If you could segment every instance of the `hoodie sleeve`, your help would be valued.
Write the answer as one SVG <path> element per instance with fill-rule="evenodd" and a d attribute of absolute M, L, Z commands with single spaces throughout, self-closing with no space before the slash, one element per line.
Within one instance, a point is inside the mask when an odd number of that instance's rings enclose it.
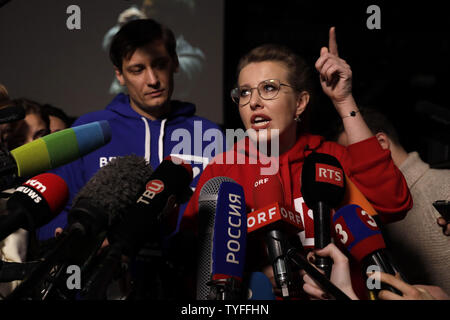
<path fill-rule="evenodd" d="M 375 136 L 362 141 L 348 146 L 346 154 L 342 160 L 342 164 L 346 170 L 349 177 L 366 197 L 371 203 L 379 215 L 382 223 L 388 223 L 400 220 L 404 218 L 408 210 L 412 208 L 413 201 L 405 179 L 403 175 L 393 162 L 389 150 L 383 150 Z"/>

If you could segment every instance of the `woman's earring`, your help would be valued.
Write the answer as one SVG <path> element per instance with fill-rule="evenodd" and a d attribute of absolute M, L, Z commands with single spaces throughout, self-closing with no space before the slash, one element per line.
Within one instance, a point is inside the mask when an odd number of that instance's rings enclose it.
<path fill-rule="evenodd" d="M 293 119 L 298 123 L 300 123 L 302 119 L 301 120 L 300 115 L 298 115 Z"/>

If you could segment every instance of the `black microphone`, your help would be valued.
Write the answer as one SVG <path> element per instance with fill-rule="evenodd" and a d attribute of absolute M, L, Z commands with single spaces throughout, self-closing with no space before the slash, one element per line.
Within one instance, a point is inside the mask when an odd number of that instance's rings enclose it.
<path fill-rule="evenodd" d="M 44 173 L 29 179 L 16 189 L 7 201 L 6 205 L 7 209 L 7 215 L 2 216 L 0 227 L 0 241 L 4 239 L 12 233 L 21 228 L 31 231 L 46 224 L 58 214 L 62 211 L 68 199 L 68 188 L 64 180 L 60 177 L 51 173 Z"/>
<path fill-rule="evenodd" d="M 331 234 L 330 230 L 331 222 L 331 208 L 337 207 L 342 201 L 344 197 L 346 184 L 343 168 L 339 162 L 335 157 L 328 154 L 313 152 L 305 158 L 302 170 L 301 179 L 301 191 L 305 202 L 308 207 L 313 210 L 314 224 L 314 236 L 315 248 L 320 249 L 326 247 L 331 241 Z M 329 279 L 332 265 L 332 258 L 316 256 L 315 265 L 324 271 Z"/>
<path fill-rule="evenodd" d="M 41 282 L 55 264 L 64 263 L 80 265 L 84 264 L 84 268 L 90 263 L 104 239 L 108 228 L 119 221 L 122 217 L 126 215 L 128 210 L 135 202 L 143 185 L 150 177 L 153 171 L 144 158 L 133 155 L 115 158 L 97 172 L 75 196 L 72 207 L 68 214 L 68 224 L 51 249 L 49 249 L 41 259 L 41 264 L 28 275 L 20 286 L 6 298 L 12 300 L 26 298 L 30 290 Z"/>
<path fill-rule="evenodd" d="M 245 200 L 243 188 L 232 179 L 228 177 L 214 177 L 206 182 L 201 189 L 199 196 L 199 248 L 197 282 L 197 300 L 241 300 L 243 271 L 245 262 L 247 228 L 245 210 Z"/>
<path fill-rule="evenodd" d="M 108 238 L 111 244 L 105 257 L 87 282 L 81 293 L 82 298 L 86 300 L 95 299 L 103 299 L 106 294 L 106 290 L 114 275 L 121 261 L 122 254 L 130 258 L 134 257 L 147 241 L 158 237 L 161 224 L 172 214 L 177 214 L 179 210 L 174 210 L 176 204 L 184 203 L 191 197 L 192 191 L 189 186 L 193 177 L 191 166 L 174 157 L 166 157 L 152 174 L 137 198 L 134 205 L 115 227 L 108 231 Z"/>
<path fill-rule="evenodd" d="M 12 122 L 24 119 L 25 117 L 25 111 L 23 107 L 15 105 L 10 105 L 0 108 L 0 124 L 3 124 Z"/>

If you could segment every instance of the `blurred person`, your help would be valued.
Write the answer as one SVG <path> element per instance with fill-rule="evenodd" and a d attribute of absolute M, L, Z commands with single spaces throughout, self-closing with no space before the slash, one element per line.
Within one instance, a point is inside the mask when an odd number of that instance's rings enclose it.
<path fill-rule="evenodd" d="M 9 103 L 12 105 L 21 106 L 25 111 L 25 119 L 1 125 L 1 137 L 2 141 L 8 150 L 12 150 L 22 145 L 42 137 L 50 133 L 49 126 L 49 117 L 44 113 L 40 104 L 28 99 L 22 98 L 13 100 Z"/>
<path fill-rule="evenodd" d="M 399 295 L 387 290 L 381 290 L 378 294 L 378 299 L 383 300 L 450 300 L 450 297 L 439 286 L 417 285 L 411 285 L 403 281 L 399 277 L 399 273 L 395 276 L 382 272 L 377 271 L 367 275 L 371 280 L 385 283 L 399 290 L 403 295 Z M 331 257 L 333 261 L 331 276 L 330 281 L 345 293 L 351 300 L 359 300 L 353 289 L 350 279 L 350 271 L 348 259 L 332 242 L 324 248 L 308 254 L 308 259 L 312 265 L 316 255 L 324 257 Z M 303 288 L 312 298 L 317 299 L 326 300 L 330 298 L 328 294 L 322 290 L 318 284 L 304 271 L 301 271 L 304 282 Z"/>
<path fill-rule="evenodd" d="M 47 115 L 43 112 L 40 104 L 34 101 L 21 98 L 23 99 L 7 100 L 0 103 L 0 107 L 12 105 L 21 106 L 25 111 L 25 119 L 0 125 L 2 144 L 3 147 L 10 151 L 25 144 L 42 137 L 49 133 L 49 120 Z M 29 253 L 29 247 L 34 248 L 36 244 L 34 236 L 30 237 L 27 231 L 23 229 L 19 229 L 0 242 L 0 257 L 2 261 L 9 262 L 25 262 Z M 0 283 L 0 299 L 4 298 L 19 285 L 22 281 L 11 281 L 13 282 Z M 0 201 L 0 216 L 7 213 L 6 204 L 9 197 L 16 189 L 13 187 L 6 190 L 2 190 Z M 17 186 L 23 181 L 18 180 Z"/>
<path fill-rule="evenodd" d="M 48 115 L 50 123 L 50 131 L 51 133 L 59 131 L 68 128 L 70 128 L 72 124 L 75 120 L 73 117 L 69 117 L 62 109 L 49 104 L 45 104 L 42 106 L 42 110 Z"/>
<path fill-rule="evenodd" d="M 253 193 L 258 192 L 255 182 L 262 178 L 261 168 L 267 167 L 254 159 L 271 158 L 280 165 L 272 175 L 281 182 L 284 203 L 302 214 L 305 231 L 301 237 L 302 243 L 305 249 L 310 250 L 314 247 L 314 223 L 312 215 L 307 214 L 308 210 L 301 192 L 301 172 L 305 158 L 313 152 L 327 153 L 337 158 L 347 175 L 365 195 L 379 213 L 380 218 L 387 223 L 402 219 L 412 205 L 411 197 L 402 173 L 395 166 L 387 151 L 382 149 L 362 118 L 352 94 L 352 73 L 349 65 L 338 54 L 335 31 L 333 26 L 329 31 L 329 46 L 321 48 L 320 55 L 315 66 L 320 75 L 320 83 L 323 91 L 331 100 L 342 120 L 345 130 L 350 138 L 351 145 L 346 148 L 334 142 L 325 141 L 323 137 L 308 133 L 307 109 L 312 95 L 313 85 L 309 68 L 304 60 L 287 47 L 274 44 L 266 44 L 255 48 L 241 58 L 237 70 L 237 87 L 231 91 L 231 97 L 236 104 L 243 123 L 249 134 L 242 141 L 238 141 L 230 151 L 217 157 L 206 168 L 190 201 L 183 217 L 183 225 L 196 227 L 199 209 L 198 201 L 201 188 L 209 179 L 219 176 L 230 177 L 243 187 L 247 210 L 260 209 L 255 207 Z M 237 155 L 246 157 L 239 163 L 224 163 L 224 159 L 236 159 Z M 261 141 L 267 144 L 265 150 L 258 150 Z M 278 144 L 278 150 L 272 150 L 272 145 Z M 360 273 L 355 273 L 355 277 L 360 277 Z"/>
<path fill-rule="evenodd" d="M 5 86 L 1 84 L 0 85 L 0 103 L 5 100 L 8 100 L 9 99 L 9 95 L 7 90 Z"/>
<path fill-rule="evenodd" d="M 432 203 L 437 200 L 450 200 L 450 169 L 432 169 L 427 163 L 423 162 L 417 152 L 407 152 L 402 146 L 397 132 L 394 126 L 385 115 L 372 108 L 362 108 L 361 113 L 372 132 L 377 138 L 382 148 L 390 151 L 394 163 L 404 175 L 413 197 L 413 206 L 404 219 L 400 221 L 382 227 L 383 234 L 394 259 L 409 283 L 422 283 L 441 286 L 446 292 L 450 292 L 450 224 L 444 220 L 439 212 L 433 207 Z M 337 138 L 337 142 L 344 146 L 348 145 L 347 134 L 340 128 Z"/>

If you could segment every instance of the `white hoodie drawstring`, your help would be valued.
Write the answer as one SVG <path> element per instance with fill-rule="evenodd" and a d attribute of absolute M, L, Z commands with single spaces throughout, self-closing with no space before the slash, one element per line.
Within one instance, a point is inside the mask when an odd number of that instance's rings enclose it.
<path fill-rule="evenodd" d="M 150 164 L 150 155 L 151 137 L 149 125 L 147 120 L 145 117 L 141 117 L 141 118 L 145 125 L 145 158 L 148 164 L 149 162 Z"/>
<path fill-rule="evenodd" d="M 145 158 L 148 164 L 149 162 L 150 164 L 150 157 L 151 139 L 151 135 L 148 121 L 145 117 L 141 117 L 145 125 Z M 163 141 L 165 130 L 165 124 L 167 120 L 168 119 L 163 119 L 161 122 L 160 133 L 158 143 L 158 152 L 159 162 L 160 164 L 163 160 L 163 156 L 164 146 Z"/>
<path fill-rule="evenodd" d="M 164 148 L 163 139 L 165 131 L 165 124 L 167 120 L 168 119 L 163 119 L 161 123 L 159 139 L 158 146 L 158 150 L 159 160 L 160 164 L 163 160 L 163 152 Z"/>

